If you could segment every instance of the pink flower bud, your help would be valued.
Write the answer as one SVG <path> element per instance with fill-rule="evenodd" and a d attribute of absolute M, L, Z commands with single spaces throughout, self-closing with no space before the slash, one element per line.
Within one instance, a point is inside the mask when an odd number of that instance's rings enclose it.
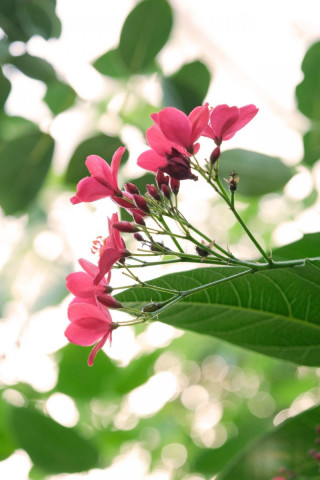
<path fill-rule="evenodd" d="M 170 187 L 172 191 L 173 194 L 176 195 L 178 194 L 180 186 L 180 181 L 172 177 L 170 177 Z"/>
<path fill-rule="evenodd" d="M 133 194 L 133 200 L 136 206 L 146 213 L 150 213 L 150 210 L 148 206 L 147 202 L 143 196 L 137 194 Z"/>
<path fill-rule="evenodd" d="M 139 233 L 134 233 L 134 238 L 138 241 L 143 242 L 144 240 L 143 236 Z"/>
<path fill-rule="evenodd" d="M 123 305 L 119 302 L 113 297 L 109 295 L 104 295 L 106 296 L 100 295 L 99 295 L 96 297 L 98 302 L 109 308 L 117 309 L 119 308 L 123 308 Z"/>
<path fill-rule="evenodd" d="M 130 223 L 131 222 L 123 221 L 118 221 L 120 222 L 115 222 L 112 227 L 121 232 L 132 233 L 139 231 L 139 230 L 137 226 Z"/>
<path fill-rule="evenodd" d="M 169 199 L 170 199 L 171 193 L 169 188 L 168 185 L 164 184 L 161 186 L 161 190 L 165 197 Z"/>
<path fill-rule="evenodd" d="M 214 165 L 220 156 L 220 148 L 218 145 L 212 152 L 210 156 L 210 161 L 212 165 Z"/>
<path fill-rule="evenodd" d="M 145 226 L 145 223 L 142 216 L 138 213 L 134 211 L 131 212 L 135 222 L 139 225 Z"/>
<path fill-rule="evenodd" d="M 133 184 L 128 182 L 128 183 L 125 184 L 124 187 L 127 192 L 133 195 L 134 194 L 138 194 L 140 193 L 138 188 Z"/>
<path fill-rule="evenodd" d="M 156 177 L 156 182 L 160 190 L 162 184 L 167 184 L 168 186 L 169 181 L 169 177 L 165 175 L 164 174 L 161 170 L 158 170 Z"/>
<path fill-rule="evenodd" d="M 156 201 L 160 201 L 161 199 L 160 195 L 156 187 L 153 185 L 148 184 L 146 187 L 148 194 L 156 200 Z"/>

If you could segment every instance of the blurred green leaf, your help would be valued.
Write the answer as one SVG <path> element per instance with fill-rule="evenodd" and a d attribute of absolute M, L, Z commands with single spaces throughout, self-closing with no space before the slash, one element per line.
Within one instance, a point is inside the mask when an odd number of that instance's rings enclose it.
<path fill-rule="evenodd" d="M 10 63 L 15 66 L 23 73 L 28 77 L 48 83 L 54 80 L 56 77 L 55 71 L 51 65 L 51 64 L 42 58 L 34 56 L 28 54 L 24 54 L 19 56 L 11 56 Z"/>
<path fill-rule="evenodd" d="M 129 109 L 125 109 L 120 112 L 120 116 L 124 123 L 129 123 L 127 124 L 133 125 L 137 127 L 144 133 L 152 124 L 151 114 L 158 112 L 159 108 L 145 102 L 141 98 L 134 107 Z"/>
<path fill-rule="evenodd" d="M 221 177 L 227 178 L 233 169 L 239 175 L 240 179 L 237 189 L 237 192 L 242 195 L 251 196 L 261 195 L 277 191 L 283 188 L 293 174 L 293 169 L 283 164 L 279 158 L 265 155 L 257 152 L 240 149 L 231 149 L 223 152 L 220 158 L 219 168 Z"/>
<path fill-rule="evenodd" d="M 304 153 L 303 162 L 309 166 L 313 166 L 320 158 L 320 124 L 313 124 L 311 129 L 303 135 Z"/>
<path fill-rule="evenodd" d="M 186 113 L 189 114 L 192 109 L 202 104 L 208 90 L 210 84 L 211 76 L 209 71 L 205 64 L 197 60 L 187 64 L 185 64 L 175 73 L 169 77 L 165 77 L 163 80 L 164 96 L 164 104 L 167 106 L 173 106 L 182 110 Z"/>
<path fill-rule="evenodd" d="M 320 42 L 317 42 L 310 47 L 306 53 L 302 63 L 302 70 L 304 74 L 304 78 L 300 84 L 296 88 L 296 96 L 298 104 L 298 109 L 306 116 L 313 120 L 320 120 Z"/>
<path fill-rule="evenodd" d="M 6 214 L 14 214 L 25 210 L 29 204 L 37 195 L 45 179 L 51 164 L 52 157 L 54 146 L 54 141 L 50 136 L 39 131 L 35 131 L 13 139 L 7 142 L 0 142 L 0 167 L 1 171 L 0 182 L 0 203 Z"/>
<path fill-rule="evenodd" d="M 123 26 L 120 38 L 119 49 L 123 62 L 131 72 L 135 73 L 139 72 L 150 64 L 168 40 L 171 30 L 173 21 L 171 8 L 166 0 L 143 0 L 128 15 Z"/>
<path fill-rule="evenodd" d="M 0 67 L 0 108 L 3 108 L 6 101 L 8 97 L 11 90 L 11 84 L 9 80 L 3 75 L 2 70 Z"/>
<path fill-rule="evenodd" d="M 12 433 L 9 427 L 10 427 L 8 420 L 9 405 L 2 399 L 2 396 L 0 396 L 0 461 L 4 460 L 12 454 L 16 450 L 16 445 L 12 437 Z"/>
<path fill-rule="evenodd" d="M 320 261 L 317 261 L 307 261 L 305 266 L 301 267 L 263 271 L 235 279 L 188 297 L 159 314 L 159 320 L 176 327 L 214 336 L 234 344 L 271 356 L 288 360 L 300 364 L 319 367 L 320 361 L 320 277 L 319 273 Z M 237 274 L 244 269 L 236 267 L 224 267 L 220 268 L 203 268 L 164 276 L 153 281 L 152 284 L 176 290 L 183 291 Z M 120 302 L 130 307 L 140 309 L 152 300 L 159 302 L 171 297 L 167 294 L 163 294 L 144 288 L 138 289 L 129 289 L 116 296 Z"/>
<path fill-rule="evenodd" d="M 89 175 L 89 173 L 85 165 L 85 161 L 87 156 L 94 154 L 102 157 L 110 164 L 113 155 L 118 148 L 123 145 L 122 141 L 117 137 L 111 137 L 101 133 L 83 141 L 83 142 L 78 145 L 71 158 L 68 165 L 65 178 L 66 182 L 72 184 L 76 184 L 83 178 Z M 128 154 L 126 150 L 122 158 L 121 165 L 123 166 L 127 160 Z"/>
<path fill-rule="evenodd" d="M 60 425 L 50 418 L 45 416 L 40 412 L 28 407 L 15 408 L 12 406 L 11 411 L 10 420 L 13 432 L 19 447 L 24 449 L 28 454 L 35 465 L 47 472 L 54 473 L 72 473 L 90 469 L 98 466 L 98 452 L 92 443 L 87 439 L 80 436 L 75 428 L 67 428 Z"/>
<path fill-rule="evenodd" d="M 3 111 L 0 114 L 0 121 L 1 125 L 0 134 L 0 142 L 7 142 L 11 140 L 16 139 L 23 136 L 27 134 L 31 134 L 39 131 L 38 126 L 34 123 L 22 117 L 6 115 Z"/>
<path fill-rule="evenodd" d="M 273 257 L 282 259 L 286 259 L 309 258 L 320 257 L 320 233 L 312 233 L 310 234 L 306 234 L 299 240 L 295 242 L 283 246 L 273 250 Z"/>
<path fill-rule="evenodd" d="M 72 87 L 63 82 L 58 80 L 54 80 L 47 85 L 47 91 L 45 95 L 44 100 L 54 114 L 57 115 L 67 109 L 71 107 L 74 103 L 76 99 L 76 93 Z"/>
<path fill-rule="evenodd" d="M 318 466 L 318 462 L 312 459 L 308 452 L 315 447 L 316 427 L 319 423 L 320 407 L 316 407 L 292 418 L 286 421 L 273 431 L 263 436 L 252 445 L 249 448 L 244 454 L 237 457 L 230 467 L 218 475 L 217 480 L 248 480 L 249 478 L 263 480 L 269 480 L 279 474 L 279 469 L 284 468 L 294 471 L 298 475 L 302 475 L 306 478 L 318 478 L 319 474 Z"/>
<path fill-rule="evenodd" d="M 129 76 L 131 72 L 127 68 L 122 59 L 118 48 L 110 50 L 95 60 L 93 64 L 94 68 L 102 74 L 108 76 L 116 78 L 125 78 Z"/>

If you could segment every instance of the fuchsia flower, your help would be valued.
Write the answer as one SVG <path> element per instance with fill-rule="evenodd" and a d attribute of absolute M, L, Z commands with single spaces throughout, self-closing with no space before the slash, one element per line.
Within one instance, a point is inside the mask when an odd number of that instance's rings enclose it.
<path fill-rule="evenodd" d="M 92 202 L 105 197 L 121 197 L 123 193 L 119 190 L 117 176 L 120 162 L 125 150 L 125 147 L 119 147 L 112 157 L 111 166 L 109 166 L 107 162 L 99 156 L 93 155 L 87 156 L 86 165 L 92 177 L 86 177 L 81 180 L 80 181 L 77 186 L 77 194 L 71 198 L 71 203 L 76 204 L 82 202 Z"/>
<path fill-rule="evenodd" d="M 252 120 L 253 117 L 257 114 L 258 110 L 253 104 L 239 108 L 234 106 L 233 107 L 223 104 L 224 105 L 219 105 L 213 109 L 210 115 L 210 120 L 209 125 L 205 127 L 204 131 L 202 132 L 202 136 L 208 137 L 214 140 L 215 143 L 219 146 L 223 141 L 231 139 L 235 134 L 239 130 Z"/>
<path fill-rule="evenodd" d="M 72 343 L 83 346 L 88 346 L 95 345 L 90 354 L 88 360 L 88 365 L 92 366 L 97 353 L 104 345 L 108 338 L 112 341 L 112 332 L 118 325 L 112 321 L 110 313 L 107 309 L 102 310 L 96 306 L 88 303 L 70 303 L 68 311 L 68 317 L 71 323 L 70 323 L 65 332 L 67 339 Z"/>
<path fill-rule="evenodd" d="M 114 264 L 120 260 L 130 255 L 130 252 L 126 248 L 125 242 L 122 238 L 119 230 L 113 228 L 113 224 L 119 222 L 118 214 L 116 213 L 112 215 L 111 219 L 108 219 L 109 236 L 101 242 L 99 249 L 100 258 L 98 264 L 98 272 L 94 279 L 94 284 L 98 285 L 102 279 L 111 269 Z"/>

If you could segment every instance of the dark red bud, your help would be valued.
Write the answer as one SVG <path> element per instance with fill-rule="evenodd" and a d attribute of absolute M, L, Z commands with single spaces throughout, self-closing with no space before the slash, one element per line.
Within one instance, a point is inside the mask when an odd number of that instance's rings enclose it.
<path fill-rule="evenodd" d="M 133 211 L 131 212 L 135 222 L 139 225 L 145 226 L 145 223 L 142 216 L 138 213 L 135 211 Z"/>
<path fill-rule="evenodd" d="M 134 238 L 138 241 L 143 242 L 144 240 L 143 236 L 139 233 L 134 233 Z"/>
<path fill-rule="evenodd" d="M 168 186 L 169 178 L 169 177 L 165 175 L 164 174 L 161 170 L 158 170 L 156 177 L 156 182 L 160 190 L 162 184 L 167 184 Z"/>
<path fill-rule="evenodd" d="M 153 197 L 156 201 L 160 201 L 161 199 L 160 195 L 157 188 L 153 185 L 148 184 L 146 187 L 147 191 L 151 197 Z"/>
<path fill-rule="evenodd" d="M 218 145 L 212 152 L 210 156 L 210 161 L 212 165 L 214 165 L 220 156 L 220 148 Z"/>
<path fill-rule="evenodd" d="M 170 199 L 171 193 L 169 188 L 168 185 L 164 184 L 161 186 L 161 190 L 165 197 L 169 199 Z"/>
<path fill-rule="evenodd" d="M 176 195 L 178 194 L 180 186 L 180 181 L 172 177 L 170 177 L 170 187 L 172 191 L 173 194 Z"/>
<path fill-rule="evenodd" d="M 107 285 L 104 286 L 104 291 L 106 294 L 110 294 L 113 290 L 113 288 L 111 286 Z"/>
<path fill-rule="evenodd" d="M 138 188 L 133 184 L 128 182 L 128 183 L 125 184 L 124 187 L 127 192 L 133 195 L 134 194 L 138 194 L 140 193 Z"/>
<path fill-rule="evenodd" d="M 119 308 L 123 308 L 123 305 L 119 302 L 113 297 L 111 295 L 107 295 L 103 296 L 104 295 L 99 295 L 96 297 L 98 302 L 99 302 L 108 308 L 118 309 Z"/>
<path fill-rule="evenodd" d="M 133 195 L 133 200 L 136 206 L 146 213 L 150 213 L 150 210 L 146 201 L 145 198 L 140 195 L 136 194 Z"/>
<path fill-rule="evenodd" d="M 197 180 L 197 177 L 193 174 L 191 170 L 190 159 L 187 155 L 182 154 L 173 147 L 171 154 L 166 153 L 165 157 L 167 161 L 167 165 L 161 168 L 162 171 L 166 173 L 170 176 L 178 180 L 182 180 L 189 179 Z"/>
<path fill-rule="evenodd" d="M 126 221 L 121 221 L 113 223 L 113 227 L 121 232 L 132 233 L 138 232 L 139 230 L 137 226 Z"/>

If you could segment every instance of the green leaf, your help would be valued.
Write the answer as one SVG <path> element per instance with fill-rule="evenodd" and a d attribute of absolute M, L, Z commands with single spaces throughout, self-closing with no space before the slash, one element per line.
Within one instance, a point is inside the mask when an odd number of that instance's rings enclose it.
<path fill-rule="evenodd" d="M 114 49 L 110 50 L 95 60 L 93 64 L 94 68 L 102 74 L 108 76 L 116 78 L 121 78 L 130 76 L 130 72 L 127 68 L 122 59 L 118 48 Z"/>
<path fill-rule="evenodd" d="M 38 126 L 34 123 L 22 117 L 6 115 L 3 111 L 0 114 L 0 121 L 1 125 L 0 134 L 0 141 L 7 142 L 11 140 L 16 139 L 21 136 L 28 134 L 34 133 L 39 131 Z"/>
<path fill-rule="evenodd" d="M 122 29 L 120 38 L 119 49 L 123 62 L 131 72 L 135 73 L 139 72 L 150 64 L 168 40 L 171 30 L 173 21 L 171 8 L 166 0 L 142 0 L 130 13 L 126 19 Z"/>
<path fill-rule="evenodd" d="M 11 56 L 10 63 L 15 66 L 23 73 L 28 77 L 48 83 L 52 81 L 57 77 L 54 70 L 50 63 L 40 57 L 32 56 L 28 54 L 24 54 L 19 56 Z"/>
<path fill-rule="evenodd" d="M 273 250 L 273 257 L 276 258 L 291 260 L 299 258 L 312 258 L 320 256 L 320 233 L 304 234 L 303 238 L 295 242 L 283 246 Z"/>
<path fill-rule="evenodd" d="M 0 396 L 0 461 L 4 460 L 12 454 L 16 450 L 16 446 L 13 437 L 12 439 L 12 434 L 8 420 L 8 412 L 10 408 L 6 402 Z"/>
<path fill-rule="evenodd" d="M 39 35 L 47 40 L 53 37 L 58 38 L 61 33 L 61 22 L 55 13 L 56 1 L 54 0 L 30 0 L 27 2 L 19 2 L 19 6 L 17 11 L 18 17 L 23 27 L 29 38 L 34 35 Z"/>
<path fill-rule="evenodd" d="M 0 168 L 1 172 L 0 181 L 0 203 L 6 214 L 14 214 L 18 212 L 24 211 L 37 195 L 45 179 L 51 164 L 54 146 L 54 141 L 50 136 L 39 131 L 36 131 L 13 139 L 5 143 L 0 141 Z"/>
<path fill-rule="evenodd" d="M 296 88 L 296 96 L 299 110 L 305 115 L 311 119 L 316 120 L 320 120 L 320 42 L 317 42 L 308 49 L 302 63 L 302 70 L 304 74 L 304 79 Z"/>
<path fill-rule="evenodd" d="M 202 104 L 209 88 L 211 77 L 210 73 L 206 65 L 199 61 L 194 61 L 184 65 L 175 73 L 169 77 L 163 78 L 164 96 L 164 104 L 167 106 L 174 106 L 189 114 L 192 109 Z"/>
<path fill-rule="evenodd" d="M 159 111 L 160 109 L 150 104 L 145 102 L 141 99 L 137 99 L 137 104 L 132 107 L 131 105 L 126 108 L 119 113 L 119 115 L 124 123 L 136 126 L 138 128 L 144 133 L 152 124 L 151 114 Z"/>
<path fill-rule="evenodd" d="M 9 80 L 3 75 L 2 70 L 0 67 L 0 107 L 2 110 L 11 90 L 11 84 Z"/>
<path fill-rule="evenodd" d="M 273 431 L 261 437 L 242 455 L 239 455 L 233 463 L 231 467 L 227 467 L 226 471 L 217 476 L 217 480 L 246 480 L 250 478 L 262 480 L 269 480 L 279 474 L 280 469 L 283 468 L 293 471 L 297 475 L 310 479 L 319 477 L 318 462 L 310 457 L 309 451 L 315 447 L 316 431 L 316 427 L 319 423 L 320 406 L 306 411 L 286 421 Z"/>
<path fill-rule="evenodd" d="M 304 134 L 303 139 L 304 149 L 304 153 L 303 162 L 309 166 L 313 166 L 320 158 L 320 125 L 314 124 L 310 130 Z"/>
<path fill-rule="evenodd" d="M 90 469 L 98 466 L 98 452 L 92 443 L 88 440 L 80 436 L 75 428 L 67 428 L 62 426 L 43 414 L 31 408 L 12 408 L 10 418 L 12 429 L 19 447 L 24 449 L 28 454 L 35 465 L 40 468 L 49 473 L 72 473 Z"/>
<path fill-rule="evenodd" d="M 210 335 L 260 353 L 305 365 L 320 366 L 320 260 L 316 261 L 307 261 L 305 267 L 300 267 L 262 271 L 229 281 L 188 297 L 159 314 L 159 320 L 179 328 Z M 153 281 L 152 284 L 171 289 L 183 291 L 237 274 L 244 269 L 236 267 L 222 267 L 218 268 L 204 268 L 168 275 Z M 151 301 L 160 302 L 170 297 L 169 295 L 142 288 L 138 289 L 129 289 L 117 296 L 118 300 L 127 306 L 140 309 Z"/>
<path fill-rule="evenodd" d="M 277 191 L 283 188 L 293 174 L 293 169 L 283 164 L 279 158 L 265 155 L 257 152 L 240 149 L 231 149 L 223 152 L 220 158 L 219 168 L 221 177 L 227 178 L 233 169 L 239 175 L 240 179 L 237 189 L 237 192 L 242 195 L 251 196 L 261 195 Z"/>
<path fill-rule="evenodd" d="M 65 110 L 69 108 L 74 104 L 76 97 L 76 93 L 72 87 L 63 82 L 58 80 L 54 80 L 47 85 L 47 91 L 45 95 L 44 100 L 54 114 L 57 115 Z"/>
<path fill-rule="evenodd" d="M 76 184 L 84 177 L 88 176 L 89 174 L 85 164 L 86 157 L 92 154 L 98 155 L 105 159 L 110 164 L 113 155 L 118 148 L 123 145 L 122 141 L 117 137 L 111 137 L 101 133 L 83 141 L 83 142 L 78 145 L 71 158 L 68 165 L 65 178 L 67 183 Z M 122 158 L 121 165 L 123 166 L 127 160 L 128 156 L 128 152 L 125 152 Z"/>

